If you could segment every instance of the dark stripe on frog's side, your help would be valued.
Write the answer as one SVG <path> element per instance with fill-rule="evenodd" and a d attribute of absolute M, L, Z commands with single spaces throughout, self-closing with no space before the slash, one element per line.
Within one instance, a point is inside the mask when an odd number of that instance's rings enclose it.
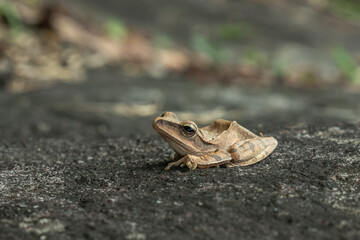
<path fill-rule="evenodd" d="M 227 163 L 228 163 L 232 160 L 230 156 L 226 153 L 220 152 L 215 152 L 199 157 L 203 160 L 206 161 L 206 164 L 199 164 L 199 162 L 197 168 L 208 168 L 221 165 Z"/>
<path fill-rule="evenodd" d="M 249 139 L 249 141 L 237 143 L 233 146 L 232 147 L 229 151 L 229 153 L 235 153 L 241 148 L 242 151 L 246 150 L 247 148 L 246 144 L 248 144 L 248 145 L 252 151 L 253 152 L 255 152 L 255 146 Z"/>
<path fill-rule="evenodd" d="M 214 155 L 213 157 L 218 161 L 224 161 L 225 159 L 229 159 L 230 158 L 231 160 L 231 156 L 227 153 L 221 153 L 221 155 Z"/>
<path fill-rule="evenodd" d="M 210 154 L 206 156 L 204 156 L 200 157 L 204 160 L 205 160 L 209 157 L 213 159 L 217 162 L 221 161 L 221 160 L 224 158 L 215 153 L 211 153 L 213 154 Z"/>
<path fill-rule="evenodd" d="M 235 153 L 239 150 L 240 146 L 241 146 L 245 143 L 241 142 L 237 142 L 239 143 L 235 143 L 228 152 L 231 153 Z"/>
<path fill-rule="evenodd" d="M 253 143 L 249 141 L 250 142 L 247 142 L 250 147 L 253 153 L 254 151 L 255 153 L 255 147 Z"/>
<path fill-rule="evenodd" d="M 238 148 L 231 148 L 229 151 L 229 153 L 236 153 L 238 150 Z"/>
<path fill-rule="evenodd" d="M 265 148 L 268 146 L 267 142 L 268 141 L 262 138 L 259 138 L 259 140 L 262 146 Z"/>

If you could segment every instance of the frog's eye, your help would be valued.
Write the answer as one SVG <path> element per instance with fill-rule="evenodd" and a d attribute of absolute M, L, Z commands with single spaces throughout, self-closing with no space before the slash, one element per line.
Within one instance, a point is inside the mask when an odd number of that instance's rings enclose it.
<path fill-rule="evenodd" d="M 187 122 L 182 125 L 182 132 L 184 136 L 191 138 L 195 137 L 197 133 L 197 127 L 194 123 L 188 122 Z"/>
<path fill-rule="evenodd" d="M 190 125 L 191 126 L 185 125 L 187 126 L 183 126 L 184 130 L 189 133 L 195 132 L 195 129 Z"/>

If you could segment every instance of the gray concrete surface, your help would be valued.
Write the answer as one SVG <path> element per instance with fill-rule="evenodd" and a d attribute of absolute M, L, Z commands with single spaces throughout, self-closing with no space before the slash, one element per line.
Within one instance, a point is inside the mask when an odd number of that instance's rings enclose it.
<path fill-rule="evenodd" d="M 76 85 L 58 85 L 50 89 L 20 94 L 0 92 L 0 239 L 217 239 L 221 238 L 234 239 L 358 239 L 360 235 L 360 174 L 360 135 L 358 95 L 335 91 L 314 92 L 261 89 L 249 90 L 216 86 L 204 86 L 176 78 L 164 80 L 124 76 L 115 69 L 105 69 L 89 73 L 89 81 Z M 232 117 L 256 133 L 260 132 L 278 139 L 279 145 L 273 154 L 265 160 L 253 166 L 241 168 L 214 168 L 191 171 L 178 168 L 164 172 L 166 160 L 171 151 L 167 145 L 151 128 L 152 116 L 165 110 L 177 111 L 181 116 L 193 116 L 204 124 L 209 118 Z M 123 103 L 148 111 L 148 115 L 140 117 L 141 112 L 125 109 Z"/>
<path fill-rule="evenodd" d="M 103 138 L 135 135 L 136 134 L 155 134 L 151 127 L 152 120 L 164 111 L 174 111 L 183 119 L 192 119 L 202 126 L 218 118 L 233 119 L 252 130 L 262 130 L 262 126 L 269 129 L 281 125 L 296 125 L 301 122 L 321 124 L 326 123 L 335 123 L 343 121 L 359 123 L 360 116 L 360 94 L 335 89 L 314 91 L 274 88 L 261 88 L 243 89 L 238 87 L 200 84 L 177 77 L 168 77 L 164 79 L 156 79 L 145 76 L 132 77 L 123 75 L 117 68 L 106 68 L 89 72 L 85 82 L 74 84 L 59 84 L 51 88 L 18 94 L 12 94 L 4 92 L 0 93 L 0 126 L 2 139 L 37 138 L 43 137 L 52 138 Z"/>

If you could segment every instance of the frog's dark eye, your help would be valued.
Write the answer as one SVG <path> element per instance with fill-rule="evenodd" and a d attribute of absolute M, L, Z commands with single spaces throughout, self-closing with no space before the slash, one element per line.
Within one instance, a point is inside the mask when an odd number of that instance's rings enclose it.
<path fill-rule="evenodd" d="M 197 132 L 197 127 L 194 123 L 190 122 L 185 122 L 184 124 L 183 122 L 182 128 L 182 132 L 184 136 L 191 138 L 196 136 Z"/>
<path fill-rule="evenodd" d="M 183 126 L 183 128 L 185 131 L 190 133 L 195 132 L 195 129 L 191 126 Z"/>
<path fill-rule="evenodd" d="M 162 117 L 164 117 L 166 113 L 165 111 L 161 116 Z"/>

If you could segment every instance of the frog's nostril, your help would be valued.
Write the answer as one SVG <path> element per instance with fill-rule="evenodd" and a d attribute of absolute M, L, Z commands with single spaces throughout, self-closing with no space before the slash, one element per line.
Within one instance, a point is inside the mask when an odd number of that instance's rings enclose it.
<path fill-rule="evenodd" d="M 161 116 L 161 117 L 165 118 L 163 117 L 171 119 L 172 118 L 178 120 L 177 116 L 172 112 L 166 111 L 168 112 L 164 112 Z"/>

